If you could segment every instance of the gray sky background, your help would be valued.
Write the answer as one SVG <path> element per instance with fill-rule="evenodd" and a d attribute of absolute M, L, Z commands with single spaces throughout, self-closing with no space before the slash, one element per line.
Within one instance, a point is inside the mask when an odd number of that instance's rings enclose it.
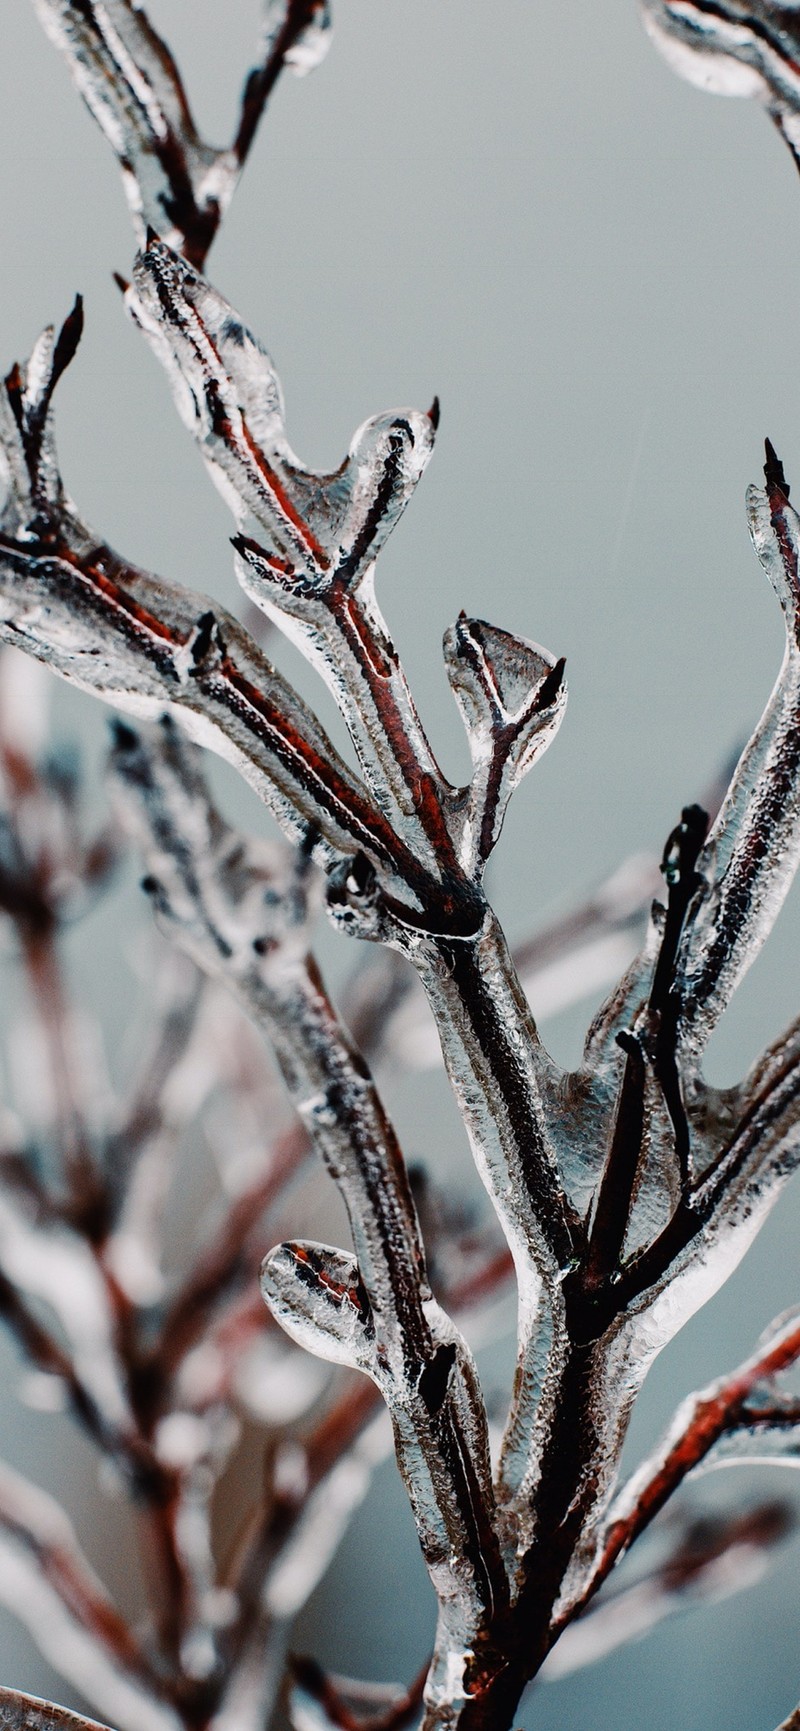
<path fill-rule="evenodd" d="M 782 652 L 780 613 L 749 547 L 742 501 L 768 433 L 800 488 L 797 297 L 800 274 L 800 189 L 788 153 L 756 106 L 704 96 L 675 79 L 643 36 L 634 1 L 338 0 L 332 53 L 314 77 L 281 85 L 212 258 L 208 273 L 270 346 L 282 373 L 293 445 L 308 462 L 335 464 L 362 418 L 384 408 L 443 400 L 436 459 L 381 562 L 381 597 L 433 737 L 453 775 L 466 768 L 466 749 L 441 666 L 441 633 L 462 606 L 567 655 L 571 700 L 560 738 L 515 800 L 493 874 L 494 898 L 514 938 L 580 894 L 634 849 L 659 847 L 686 802 L 698 796 L 764 707 Z M 109 272 L 130 266 L 131 236 L 115 165 L 25 0 L 4 0 L 0 60 L 0 362 L 26 352 L 41 324 L 63 317 L 77 288 L 86 294 L 87 337 L 59 397 L 60 449 L 67 483 L 86 514 L 126 555 L 235 604 L 227 516 L 174 413 L 162 376 L 125 319 Z M 800 1694 L 796 1552 L 784 1552 L 769 1584 L 678 1623 L 584 1676 L 532 1697 L 523 1723 L 577 1731 L 628 1731 L 646 1718 L 651 1731 L 768 1731 Z M 422 1577 L 400 1492 L 387 1471 L 345 1546 L 335 1580 L 318 1597 L 297 1640 L 340 1668 L 409 1675 L 424 1653 L 429 1607 L 424 1581 L 401 1618 L 384 1578 L 389 1530 L 414 1582 Z M 636 1436 L 653 1437 L 682 1393 L 743 1356 L 772 1314 L 797 1300 L 797 1194 L 782 1203 L 748 1265 L 657 1366 Z M 257 12 L 242 0 L 154 0 L 151 14 L 176 49 L 198 117 L 211 137 L 228 137 Z M 729 1082 L 797 1010 L 800 904 L 796 895 L 714 1044 L 711 1079 Z M 91 959 L 75 959 L 113 1034 L 122 1021 L 116 961 L 94 944 Z M 430 1136 L 460 1161 L 465 1153 L 446 1097 L 428 1083 L 414 1091 Z M 91 702 L 63 692 L 58 712 L 99 762 L 105 719 Z M 50 1687 L 10 1623 L 0 1669 L 8 1682 Z M 545 1029 L 559 1058 L 575 1059 L 589 1007 Z M 51 1475 L 45 1421 L 35 1420 L 26 1443 L 32 1470 Z M 255 828 L 264 821 L 253 800 L 227 782 L 232 811 Z M 65 1472 L 66 1494 L 92 1480 L 82 1455 Z M 407 1140 L 422 1137 L 407 1097 L 395 1107 Z M 331 708 L 306 673 L 297 674 L 328 722 Z"/>

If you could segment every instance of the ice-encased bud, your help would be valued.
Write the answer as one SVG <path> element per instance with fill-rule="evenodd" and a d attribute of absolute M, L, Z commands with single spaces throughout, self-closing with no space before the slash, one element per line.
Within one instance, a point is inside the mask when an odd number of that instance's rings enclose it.
<path fill-rule="evenodd" d="M 25 534 L 33 518 L 49 508 L 67 505 L 59 472 L 51 420 L 52 397 L 59 380 L 74 357 L 83 332 L 83 304 L 80 295 L 56 337 L 53 326 L 47 327 L 37 339 L 26 365 L 15 364 L 0 385 L 0 477 L 6 481 L 8 490 L 2 514 L 3 527 L 9 532 Z"/>
<path fill-rule="evenodd" d="M 367 1368 L 373 1357 L 373 1327 L 370 1306 L 354 1256 L 339 1249 L 311 1242 L 291 1242 L 280 1245 L 266 1256 L 261 1268 L 261 1291 L 274 1317 L 297 1344 L 325 1359 L 357 1368 Z"/>
<path fill-rule="evenodd" d="M 747 491 L 747 508 L 748 526 L 756 554 L 780 602 L 790 634 L 796 639 L 798 635 L 798 614 L 800 610 L 800 519 L 788 499 L 788 486 L 780 487 L 775 483 L 765 489 L 752 486 Z"/>
<path fill-rule="evenodd" d="M 519 782 L 550 744 L 560 724 L 567 699 L 563 659 L 557 660 L 539 645 L 463 613 L 445 633 L 443 649 L 449 680 L 467 732 L 474 769 L 467 819 L 467 836 L 463 852 L 480 863 L 485 862 L 499 835 L 508 800 Z"/>
<path fill-rule="evenodd" d="M 516 781 L 523 775 L 550 742 L 562 716 L 566 700 L 563 659 L 557 660 L 535 643 L 462 613 L 454 625 L 446 630 L 443 647 L 448 676 L 466 728 L 474 758 L 481 759 L 493 748 L 493 741 L 499 733 L 508 733 L 507 760 L 513 762 Z"/>
<path fill-rule="evenodd" d="M 340 475 L 331 479 L 331 494 L 341 496 L 346 503 L 337 530 L 336 566 L 340 575 L 354 580 L 371 565 L 404 510 L 431 457 L 435 439 L 436 415 L 408 408 L 371 417 L 357 429 Z"/>

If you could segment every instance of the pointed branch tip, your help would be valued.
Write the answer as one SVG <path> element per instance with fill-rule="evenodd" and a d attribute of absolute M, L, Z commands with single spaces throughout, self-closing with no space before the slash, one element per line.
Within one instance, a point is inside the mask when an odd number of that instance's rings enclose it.
<path fill-rule="evenodd" d="M 74 357 L 82 336 L 84 325 L 83 298 L 79 292 L 75 297 L 73 307 L 61 327 L 55 345 L 53 356 L 53 384 L 59 379 Z"/>
<path fill-rule="evenodd" d="M 768 437 L 765 441 L 765 455 L 764 474 L 768 489 L 776 489 L 781 492 L 784 498 L 788 501 L 790 496 L 790 488 L 785 476 L 783 466 Z"/>
<path fill-rule="evenodd" d="M 247 553 L 252 552 L 264 557 L 264 549 L 252 538 L 238 532 L 236 535 L 230 537 L 230 543 L 236 552 L 245 558 Z"/>
<path fill-rule="evenodd" d="M 561 657 L 542 681 L 537 694 L 536 703 L 537 710 L 544 710 L 556 701 L 563 683 L 566 665 L 566 657 Z"/>

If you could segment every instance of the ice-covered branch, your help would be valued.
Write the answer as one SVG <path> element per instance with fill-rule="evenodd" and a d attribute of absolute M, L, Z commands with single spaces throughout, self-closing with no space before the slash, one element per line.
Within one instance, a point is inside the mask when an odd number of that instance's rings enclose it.
<path fill-rule="evenodd" d="M 243 530 L 252 522 L 267 546 L 241 534 L 236 538 L 239 576 L 249 596 L 296 639 L 330 685 L 350 729 L 372 797 L 435 875 L 443 874 L 454 850 L 442 808 L 449 792 L 426 739 L 394 647 L 374 597 L 374 560 L 410 497 L 430 457 L 438 414 L 404 410 L 378 417 L 359 428 L 344 464 L 330 475 L 310 471 L 297 460 L 286 439 L 280 383 L 269 355 L 211 286 L 165 246 L 153 240 L 137 263 L 127 303 L 167 370 L 180 411 Z"/>
<path fill-rule="evenodd" d="M 302 74 L 318 63 L 327 48 L 330 20 L 327 0 L 265 0 L 259 59 L 246 80 L 234 143 L 228 148 L 213 148 L 199 136 L 176 62 L 137 0 L 33 0 L 44 29 L 65 58 L 77 88 L 117 156 L 138 240 L 142 241 L 149 226 L 197 263 L 202 264 L 234 193 L 270 93 L 285 65 Z"/>
<path fill-rule="evenodd" d="M 272 1044 L 292 1098 L 347 1204 L 356 1257 L 317 1245 L 285 1245 L 268 1259 L 263 1276 L 270 1304 L 290 1333 L 321 1355 L 366 1371 L 380 1386 L 392 1414 L 400 1463 L 407 1482 L 425 1555 L 446 1616 L 466 1618 L 467 1639 L 474 1638 L 507 1589 L 494 1530 L 485 1419 L 472 1360 L 461 1337 L 431 1296 L 413 1203 L 399 1148 L 368 1074 L 329 1003 L 317 970 L 307 954 L 306 885 L 302 859 L 289 866 L 274 851 L 247 844 L 224 824 L 209 802 L 198 765 L 170 726 L 145 743 L 126 729 L 117 734 L 116 771 L 134 806 L 150 873 L 148 883 L 164 926 L 204 967 L 223 976 Z"/>
<path fill-rule="evenodd" d="M 587 1600 L 689 1474 L 723 1454 L 727 1443 L 740 1444 L 754 1435 L 763 1439 L 771 1435 L 777 1448 L 768 1450 L 771 1460 L 792 1447 L 797 1431 L 796 1401 L 782 1409 L 782 1398 L 775 1379 L 800 1358 L 800 1322 L 796 1310 L 772 1324 L 754 1353 L 731 1375 L 719 1379 L 683 1402 L 662 1444 L 624 1486 L 609 1511 L 597 1567 L 586 1595 Z M 793 1426 L 795 1436 L 786 1436 Z"/>
<path fill-rule="evenodd" d="M 800 1093 L 800 1031 L 796 1022 L 761 1058 L 741 1087 L 705 1103 L 701 1093 L 698 1113 L 689 1117 L 693 1148 L 693 1171 L 664 1227 L 631 1255 L 617 1278 L 617 1302 L 636 1310 L 642 1302 L 649 1311 L 651 1329 L 660 1315 L 672 1333 L 719 1287 L 740 1261 L 800 1159 L 800 1123 L 797 1116 Z"/>
<path fill-rule="evenodd" d="M 752 1448 L 796 1459 L 800 1412 L 773 1380 L 800 1352 L 794 1318 L 741 1373 L 697 1397 L 655 1462 L 611 1506 L 631 1407 L 654 1354 L 729 1273 L 800 1154 L 798 1029 L 791 1029 L 736 1091 L 708 1089 L 699 1068 L 705 1041 L 771 926 L 800 856 L 800 528 L 778 460 L 768 449 L 765 492 L 750 497 L 752 535 L 787 615 L 787 652 L 776 689 L 709 833 L 703 810 L 687 805 L 664 853 L 665 896 L 653 907 L 646 946 L 593 1024 L 580 1072 L 566 1077 L 548 1057 L 481 881 L 512 790 L 554 735 L 564 707 L 563 663 L 524 639 L 462 614 L 444 641 L 448 674 L 470 738 L 471 782 L 455 789 L 441 773 L 374 594 L 375 559 L 422 476 L 433 447 L 439 408 L 378 416 L 362 425 L 336 471 L 311 471 L 289 447 L 279 380 L 268 354 L 198 271 L 281 65 L 314 60 L 328 14 L 311 0 L 282 0 L 268 11 L 262 63 L 249 81 L 234 149 L 215 153 L 198 138 L 174 62 L 130 0 L 37 0 L 123 163 L 137 220 L 154 224 L 125 300 L 166 368 L 182 415 L 235 515 L 237 570 L 248 596 L 296 640 L 332 688 L 356 749 L 359 773 L 347 769 L 310 712 L 231 617 L 121 561 L 81 521 L 61 485 L 50 421 L 52 391 L 78 345 L 80 309 L 7 378 L 0 405 L 10 489 L 0 526 L 0 635 L 136 715 L 170 715 L 241 768 L 296 846 L 293 858 L 234 835 L 211 806 L 196 757 L 168 719 L 149 735 L 118 726 L 114 761 L 148 855 L 148 886 L 162 925 L 205 969 L 221 977 L 271 1044 L 304 1129 L 279 1136 L 257 1180 L 244 1184 L 216 1234 L 143 1342 L 130 1288 L 123 1331 L 109 1332 L 108 1296 L 72 1257 L 73 1305 L 98 1292 L 95 1335 L 46 1281 L 24 1229 L 25 1268 L 0 1230 L 7 1272 L 0 1300 L 34 1359 L 63 1375 L 106 1447 L 161 1472 L 147 1489 L 164 1582 L 162 1655 L 187 1687 L 188 1714 L 230 1731 L 244 1695 L 261 1704 L 276 1625 L 296 1607 L 366 1478 L 343 1420 L 325 1474 L 304 1461 L 301 1489 L 280 1487 L 288 1454 L 277 1444 L 269 1498 L 255 1510 L 227 1634 L 219 1630 L 209 1500 L 232 1434 L 225 1431 L 237 1354 L 253 1337 L 253 1301 L 229 1302 L 237 1278 L 253 1263 L 261 1216 L 314 1141 L 350 1213 L 352 1252 L 293 1236 L 269 1255 L 262 1279 L 274 1316 L 317 1355 L 366 1373 L 384 1396 L 441 1614 L 426 1700 L 427 1726 L 498 1731 L 562 1629 L 688 1471 Z M 411 1187 L 379 1095 L 307 952 L 311 861 L 325 868 L 327 909 L 341 929 L 398 950 L 414 964 L 429 998 L 452 1088 L 514 1261 L 519 1291 L 519 1354 L 495 1488 L 483 1404 L 467 1345 L 432 1292 Z M 652 4 L 649 21 L 716 75 L 756 87 L 791 139 L 792 24 L 782 31 L 768 6 Z M 350 1724 L 335 1689 L 310 1690 L 296 1721 Z M 27 1295 L 53 1303 L 71 1340 L 61 1357 L 31 1313 Z M 108 1204 L 114 1221 L 130 1203 L 128 1160 Z M 42 1239 L 66 1266 L 57 1224 L 42 1215 Z M 116 1349 L 132 1374 L 104 1389 Z M 129 1119 L 134 1157 L 149 1129 Z M 509 1259 L 493 1247 L 489 1275 Z"/>
<path fill-rule="evenodd" d="M 302 840 L 310 833 L 326 858 L 360 850 L 380 864 L 407 863 L 404 847 L 332 747 L 315 718 L 230 615 L 203 605 L 203 599 L 126 564 L 82 523 L 64 494 L 54 456 L 49 404 L 67 350 L 74 352 L 78 332 L 70 325 L 68 337 L 45 333 L 26 370 L 14 368 L 0 393 L 0 440 L 9 489 L 0 525 L 0 635 L 77 684 L 138 715 L 175 708 L 187 728 L 237 765 L 294 838 Z"/>
<path fill-rule="evenodd" d="M 705 0 L 641 0 L 645 28 L 671 66 L 684 78 L 703 89 L 725 95 L 755 97 L 764 105 L 800 166 L 800 34 L 796 7 L 774 0 L 714 0 L 713 6 Z"/>
<path fill-rule="evenodd" d="M 541 1327 L 555 1345 L 558 1278 L 575 1253 L 578 1220 L 567 1200 L 545 1124 L 543 1088 L 557 1086 L 496 921 L 478 892 L 477 881 L 511 788 L 554 732 L 562 707 L 561 666 L 536 648 L 480 623 L 462 621 L 448 647 L 455 686 L 475 736 L 474 791 L 456 794 L 442 783 L 372 592 L 374 558 L 413 490 L 429 455 L 435 421 L 429 416 L 382 417 L 362 428 L 343 467 L 327 476 L 304 469 L 286 443 L 280 386 L 271 360 L 216 291 L 163 244 L 153 240 L 138 262 L 128 304 L 166 367 L 180 411 L 241 523 L 252 517 L 270 542 L 267 549 L 241 537 L 236 542 L 254 598 L 266 603 L 326 675 L 349 726 L 374 801 L 420 864 L 412 880 L 417 907 L 386 893 L 368 858 L 358 856 L 329 878 L 328 906 L 337 922 L 356 935 L 385 940 L 406 951 L 422 975 L 437 1021 L 444 1055 L 480 1168 L 506 1231 L 520 1278 L 524 1369 L 519 1386 L 526 1417 L 513 1419 L 514 1453 L 529 1455 L 532 1414 L 542 1377 Z"/>
<path fill-rule="evenodd" d="M 791 1505 L 773 1499 L 732 1515 L 700 1514 L 681 1523 L 665 1554 L 628 1585 L 613 1589 L 590 1606 L 588 1612 L 570 1623 L 558 1640 L 543 1668 L 542 1680 L 554 1680 L 600 1660 L 623 1645 L 642 1637 L 666 1618 L 697 1603 L 736 1592 L 755 1584 L 767 1567 L 774 1547 L 788 1536 L 793 1524 Z"/>
<path fill-rule="evenodd" d="M 676 969 L 681 1044 L 700 1051 L 741 978 L 767 938 L 800 862 L 800 569 L 800 521 L 789 502 L 789 490 L 781 466 L 768 443 L 764 491 L 752 487 L 748 495 L 749 524 L 756 552 L 782 606 L 786 629 L 786 649 L 782 668 L 767 708 L 738 765 L 722 808 L 697 861 L 697 874 L 703 881 L 686 927 Z"/>
<path fill-rule="evenodd" d="M 52 1703 L 6 1688 L 0 1688 L 0 1721 L 6 1731 L 107 1731 L 106 1727 L 100 1726 L 95 1722 Z"/>
<path fill-rule="evenodd" d="M 437 877 L 454 869 L 454 850 L 467 877 L 478 877 L 499 832 L 507 802 L 515 785 L 552 738 L 564 709 L 563 663 L 508 633 L 462 616 L 445 638 L 445 659 L 472 744 L 474 772 L 471 787 L 456 793 L 446 782 L 433 756 L 374 592 L 374 561 L 426 468 L 438 420 L 438 404 L 426 416 L 409 409 L 377 417 L 358 429 L 344 464 L 327 475 L 304 468 L 287 443 L 280 382 L 270 357 L 219 294 L 183 260 L 154 239 L 138 260 L 127 304 L 168 371 L 178 407 L 242 528 L 253 522 L 267 545 L 241 533 L 235 540 L 240 578 L 248 595 L 299 643 L 330 686 L 351 733 L 373 799 Z"/>

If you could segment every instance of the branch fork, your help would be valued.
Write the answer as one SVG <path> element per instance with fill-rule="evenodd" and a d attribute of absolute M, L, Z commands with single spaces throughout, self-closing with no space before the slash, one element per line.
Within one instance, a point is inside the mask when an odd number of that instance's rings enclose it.
<path fill-rule="evenodd" d="M 784 609 L 788 646 L 774 692 L 710 828 L 700 807 L 687 806 L 665 849 L 666 901 L 654 907 L 645 948 L 593 1023 L 578 1074 L 563 1074 L 547 1053 L 481 882 L 512 792 L 552 740 L 565 710 L 564 664 L 536 644 L 463 613 L 444 638 L 446 670 L 469 737 L 473 772 L 467 788 L 452 788 L 437 763 L 375 593 L 375 559 L 413 494 L 432 453 L 440 412 L 403 410 L 365 421 L 338 469 L 311 471 L 289 446 L 280 384 L 270 356 L 200 269 L 281 66 L 308 67 L 324 45 L 328 11 L 320 0 L 282 0 L 268 9 L 261 61 L 248 81 L 234 146 L 215 152 L 198 137 L 173 58 L 131 0 L 38 0 L 39 9 L 120 160 L 142 245 L 125 304 L 166 370 L 180 413 L 234 515 L 236 571 L 248 597 L 297 642 L 328 683 L 348 727 L 359 768 L 344 763 L 310 711 L 231 616 L 123 561 L 85 526 L 61 485 L 52 433 L 52 393 L 80 337 L 80 310 L 8 375 L 0 400 L 0 429 L 10 487 L 0 526 L 0 635 L 137 717 L 117 730 L 112 772 L 146 861 L 148 889 L 163 930 L 207 972 L 221 978 L 273 1049 L 291 1101 L 347 1205 L 352 1250 L 289 1238 L 268 1255 L 261 1280 L 272 1314 L 298 1344 L 369 1377 L 384 1397 L 440 1615 L 425 1691 L 426 1726 L 488 1731 L 511 1722 L 523 1687 L 678 1481 L 745 1437 L 795 1450 L 799 1415 L 775 1378 L 798 1354 L 796 1319 L 786 1320 L 743 1371 L 691 1402 L 658 1457 L 618 1494 L 616 1483 L 631 1406 L 654 1355 L 732 1270 L 799 1158 L 800 1034 L 795 1025 L 724 1098 L 705 1085 L 701 1056 L 716 1023 L 769 932 L 800 858 L 800 530 L 781 465 L 768 446 L 764 486 L 748 499 L 752 540 Z M 496 1471 L 490 1464 L 486 1410 L 468 1343 L 432 1290 L 409 1175 L 371 1074 L 331 1002 L 307 943 L 314 863 L 325 872 L 328 912 L 350 933 L 395 947 L 411 961 L 430 1000 L 451 1085 L 516 1270 L 519 1300 L 517 1371 Z M 646 0 L 650 26 L 731 86 L 757 88 L 793 146 L 791 24 L 776 30 L 764 4 L 697 7 Z M 236 835 L 213 807 L 194 751 L 163 714 L 242 769 L 297 850 L 294 862 Z M 188 1630 L 219 1653 L 204 1610 L 209 1555 L 186 1540 L 197 1484 L 179 1475 L 176 1505 L 160 1528 L 182 1609 L 163 1634 L 175 1648 Z M 164 1329 L 159 1374 L 174 1374 L 190 1332 L 185 1294 Z M 13 1292 L 6 1298 L 21 1335 L 39 1339 Z M 236 1633 L 244 1654 L 269 1596 Z M 279 1541 L 267 1520 L 255 1552 L 273 1557 Z"/>

